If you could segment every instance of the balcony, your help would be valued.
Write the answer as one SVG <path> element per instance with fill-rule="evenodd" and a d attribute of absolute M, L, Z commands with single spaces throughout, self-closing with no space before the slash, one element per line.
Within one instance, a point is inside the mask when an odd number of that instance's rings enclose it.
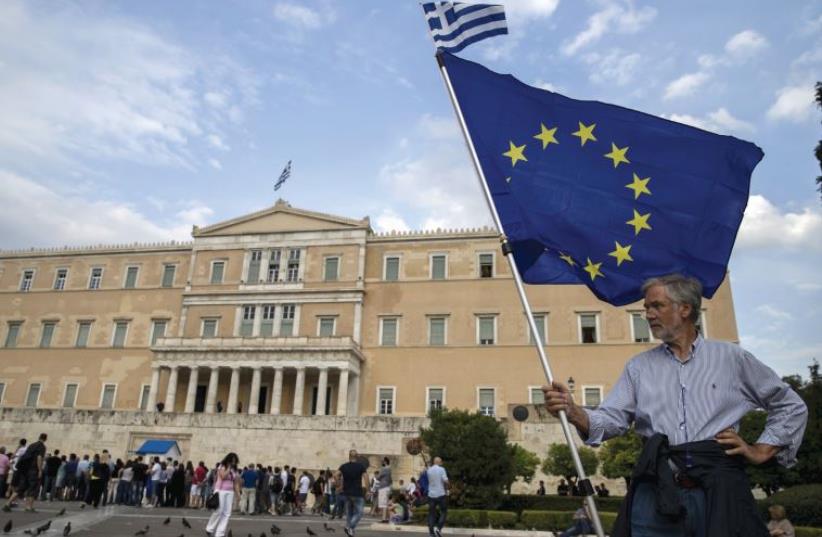
<path fill-rule="evenodd" d="M 353 357 L 362 362 L 364 358 L 359 344 L 349 336 L 337 337 L 271 337 L 187 338 L 173 337 L 159 338 L 151 348 L 155 355 L 166 359 L 194 354 L 218 354 L 222 355 L 239 354 L 249 355 L 260 354 L 269 356 L 274 355 L 292 355 L 338 357 Z"/>

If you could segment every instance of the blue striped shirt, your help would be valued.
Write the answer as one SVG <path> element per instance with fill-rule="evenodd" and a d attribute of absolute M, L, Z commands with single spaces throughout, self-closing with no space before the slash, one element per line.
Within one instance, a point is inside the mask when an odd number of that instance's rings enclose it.
<path fill-rule="evenodd" d="M 640 354 L 629 361 L 614 387 L 597 410 L 586 409 L 590 425 L 586 444 L 595 446 L 612 437 L 624 434 L 633 422 L 638 434 L 646 438 L 655 433 L 666 434 L 671 445 L 711 439 L 728 427 L 738 428 L 741 418 L 750 411 L 759 408 L 768 412 L 765 429 L 757 442 L 783 447 L 777 454 L 777 461 L 786 467 L 794 465 L 807 421 L 807 407 L 799 396 L 768 367 L 736 344 L 704 339 L 698 335 L 687 359 L 681 362 L 665 343 Z"/>

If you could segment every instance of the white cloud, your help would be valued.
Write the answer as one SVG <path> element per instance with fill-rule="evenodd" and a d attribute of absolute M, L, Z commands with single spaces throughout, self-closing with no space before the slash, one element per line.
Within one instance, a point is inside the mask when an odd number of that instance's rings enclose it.
<path fill-rule="evenodd" d="M 683 75 L 675 80 L 669 83 L 665 90 L 663 98 L 667 100 L 687 96 L 692 94 L 710 78 L 709 74 L 700 71 Z"/>
<path fill-rule="evenodd" d="M 612 51 L 605 55 L 594 53 L 586 54 L 584 59 L 592 68 L 589 78 L 592 82 L 601 84 L 610 83 L 614 83 L 619 86 L 624 86 L 631 82 L 642 57 L 637 53 L 627 53 L 619 49 Z"/>
<path fill-rule="evenodd" d="M 8 166 L 23 167 L 35 159 L 41 164 L 78 163 L 82 158 L 131 160 L 145 164 L 169 164 L 193 167 L 198 160 L 196 141 L 203 141 L 209 129 L 228 121 L 229 117 L 217 106 L 216 95 L 224 94 L 223 103 L 228 104 L 228 94 L 237 94 L 231 105 L 245 107 L 255 102 L 257 87 L 255 77 L 228 58 L 216 56 L 205 58 L 162 36 L 150 28 L 121 17 L 100 15 L 68 3 L 55 8 L 9 0 L 0 3 L 0 50 L 4 51 L 3 75 L 0 79 L 0 160 Z"/>
<path fill-rule="evenodd" d="M 94 200 L 84 196 L 54 190 L 36 181 L 0 169 L 0 189 L 4 194 L 0 198 L 0 228 L 4 231 L 0 236 L 0 248 L 8 249 L 26 247 L 128 243 L 139 241 L 189 240 L 192 225 L 204 225 L 213 214 L 211 209 L 198 202 L 190 202 L 175 213 L 150 219 L 128 203 L 109 200 Z M 49 234 L 41 233 L 48 228 Z"/>
<path fill-rule="evenodd" d="M 815 292 L 822 291 L 822 283 L 812 282 L 800 282 L 794 285 L 796 289 L 801 292 Z"/>
<path fill-rule="evenodd" d="M 297 25 L 305 29 L 313 30 L 331 23 L 336 19 L 335 15 L 332 10 L 318 11 L 314 10 L 305 6 L 291 3 L 281 2 L 274 6 L 273 11 L 274 17 L 290 25 Z"/>
<path fill-rule="evenodd" d="M 822 251 L 822 210 L 817 206 L 807 207 L 800 212 L 783 212 L 765 197 L 761 195 L 752 195 L 749 200 L 736 243 L 737 247 L 741 249 L 769 249 L 784 248 L 808 251 Z"/>
<path fill-rule="evenodd" d="M 742 59 L 749 57 L 766 48 L 769 44 L 765 37 L 753 30 L 745 30 L 734 35 L 726 42 L 725 51 L 730 55 L 737 58 Z"/>
<path fill-rule="evenodd" d="M 379 174 L 381 182 L 387 187 L 396 204 L 404 204 L 403 213 L 416 212 L 424 229 L 469 227 L 489 224 L 490 216 L 459 130 L 450 126 L 456 124 L 451 119 L 426 115 L 421 117 L 412 137 L 408 140 L 399 159 L 383 166 Z M 414 227 L 418 224 L 408 223 Z"/>
<path fill-rule="evenodd" d="M 663 116 L 670 120 L 686 124 L 709 131 L 724 134 L 749 134 L 755 131 L 755 127 L 750 123 L 734 117 L 726 108 L 722 107 L 715 111 L 711 112 L 704 117 L 697 117 L 686 114 L 674 114 Z"/>
<path fill-rule="evenodd" d="M 794 318 L 790 313 L 780 309 L 774 305 L 768 304 L 764 304 L 755 308 L 755 312 L 777 322 L 790 320 Z"/>
<path fill-rule="evenodd" d="M 211 134 L 206 137 L 208 143 L 213 147 L 225 151 L 229 151 L 230 147 L 223 141 L 221 137 L 215 134 Z"/>
<path fill-rule="evenodd" d="M 209 165 L 213 167 L 214 169 L 218 170 L 222 170 L 222 166 L 221 162 L 217 159 L 213 158 L 209 158 L 208 161 Z"/>
<path fill-rule="evenodd" d="M 403 231 L 409 231 L 410 227 L 401 216 L 391 209 L 384 209 L 375 219 L 374 229 L 378 232 Z"/>
<path fill-rule="evenodd" d="M 225 93 L 217 92 L 206 92 L 204 95 L 204 99 L 210 106 L 221 109 L 227 105 L 229 97 Z"/>
<path fill-rule="evenodd" d="M 595 13 L 589 18 L 586 28 L 561 46 L 561 50 L 565 55 L 572 56 L 584 48 L 600 40 L 606 33 L 614 31 L 625 34 L 630 34 L 638 32 L 654 19 L 657 13 L 656 9 L 648 6 L 638 9 L 631 5 L 610 4 L 602 10 Z"/>
<path fill-rule="evenodd" d="M 543 79 L 539 79 L 532 85 L 535 87 L 546 90 L 554 92 L 560 92 L 559 87 L 552 83 L 541 80 Z"/>
<path fill-rule="evenodd" d="M 767 112 L 767 117 L 772 120 L 777 121 L 784 120 L 794 122 L 801 122 L 810 118 L 814 102 L 814 91 L 812 85 L 791 86 L 787 86 L 778 90 L 776 99 Z"/>
<path fill-rule="evenodd" d="M 550 17 L 555 11 L 559 4 L 559 0 L 509 0 L 505 1 L 506 19 L 516 18 L 531 19 L 535 17 Z"/>

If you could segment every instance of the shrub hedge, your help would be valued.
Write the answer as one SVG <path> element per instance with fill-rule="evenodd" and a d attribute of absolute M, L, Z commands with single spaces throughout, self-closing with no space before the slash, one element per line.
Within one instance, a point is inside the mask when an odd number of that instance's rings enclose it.
<path fill-rule="evenodd" d="M 573 512 L 581 506 L 584 499 L 583 497 L 575 497 L 548 495 L 544 496 L 530 495 L 510 495 L 504 498 L 498 509 L 504 511 L 514 511 L 519 513 L 525 510 L 554 511 L 569 511 Z M 605 498 L 596 498 L 596 503 L 599 511 L 604 512 L 618 512 L 623 499 L 622 497 L 609 497 Z"/>
<path fill-rule="evenodd" d="M 518 520 L 517 514 L 509 511 L 495 511 L 464 509 L 455 509 L 449 508 L 447 520 L 448 525 L 455 527 L 474 528 L 486 528 L 490 527 L 507 529 L 514 528 Z M 411 521 L 421 524 L 427 524 L 428 510 L 427 506 L 415 510 Z"/>
<path fill-rule="evenodd" d="M 799 526 L 795 526 L 795 537 L 822 537 L 822 528 L 804 527 Z"/>
<path fill-rule="evenodd" d="M 768 507 L 775 504 L 782 505 L 785 509 L 789 520 L 796 526 L 806 526 L 818 528 L 822 528 L 822 484 L 808 484 L 791 487 L 776 493 L 769 497 L 758 502 L 764 520 L 769 520 Z"/>
<path fill-rule="evenodd" d="M 563 531 L 572 525 L 574 512 L 562 511 L 550 511 L 526 510 L 521 513 L 520 520 L 523 526 L 527 529 L 532 529 L 550 531 Z M 599 512 L 600 520 L 606 533 L 610 533 L 618 514 L 609 512 Z"/>

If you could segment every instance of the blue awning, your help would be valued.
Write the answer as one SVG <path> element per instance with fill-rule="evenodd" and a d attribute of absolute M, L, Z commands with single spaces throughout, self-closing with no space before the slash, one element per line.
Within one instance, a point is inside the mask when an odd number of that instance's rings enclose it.
<path fill-rule="evenodd" d="M 136 453 L 140 455 L 155 454 L 159 455 L 168 453 L 172 448 L 176 448 L 178 453 L 180 452 L 177 442 L 172 440 L 149 440 L 144 442 L 140 448 L 136 450 Z"/>

